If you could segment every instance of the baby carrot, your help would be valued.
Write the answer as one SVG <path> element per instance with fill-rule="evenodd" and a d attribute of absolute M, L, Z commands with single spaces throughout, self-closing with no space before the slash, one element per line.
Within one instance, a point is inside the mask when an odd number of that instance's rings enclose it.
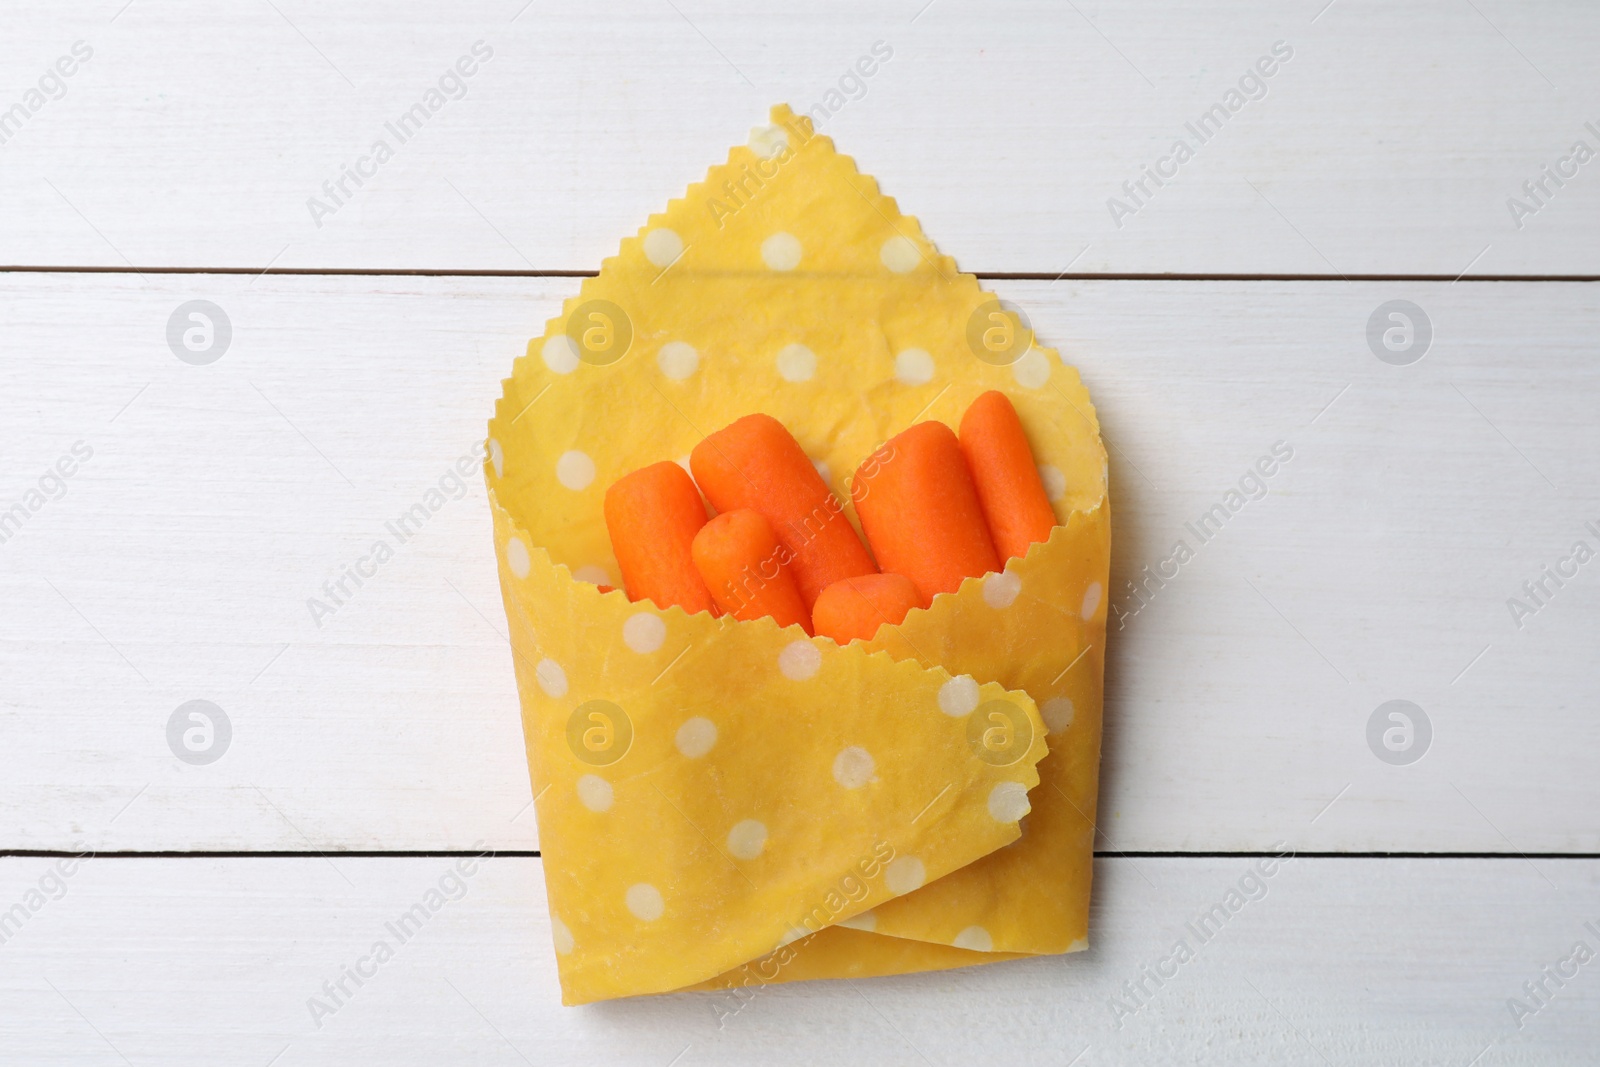
<path fill-rule="evenodd" d="M 675 604 L 691 614 L 706 610 L 716 612 L 714 601 L 694 566 L 690 548 L 695 535 L 706 522 L 706 509 L 690 476 L 675 462 L 660 462 L 635 471 L 618 480 L 605 493 L 604 514 L 613 549 L 622 574 L 624 588 L 631 600 L 649 599 L 662 609 Z"/>
<path fill-rule="evenodd" d="M 916 424 L 895 437 L 859 469 L 852 484 L 853 499 L 864 530 L 882 569 L 907 576 L 918 590 L 921 606 L 927 607 L 936 593 L 956 591 L 963 579 L 998 570 L 1000 566 L 967 465 L 955 434 L 941 422 L 930 421 Z"/>
<path fill-rule="evenodd" d="M 959 443 L 970 469 L 994 545 L 1002 560 L 1025 555 L 1031 543 L 1047 541 L 1057 520 L 1044 489 L 1026 436 L 1011 401 L 999 390 L 982 393 L 969 407 L 960 422 Z"/>
<path fill-rule="evenodd" d="M 782 562 L 790 568 L 803 602 L 809 610 L 822 590 L 842 578 L 874 573 L 878 570 L 851 524 L 803 450 L 781 423 L 766 414 L 751 414 L 706 438 L 692 450 L 691 464 L 696 481 L 719 512 L 751 508 L 766 518 L 786 552 Z"/>
<path fill-rule="evenodd" d="M 743 621 L 771 616 L 783 627 L 799 624 L 810 634 L 810 619 L 789 570 L 779 562 L 781 549 L 769 522 L 754 510 L 740 509 L 721 513 L 703 526 L 692 541 L 692 557 L 696 569 L 723 612 Z"/>
<path fill-rule="evenodd" d="M 816 634 L 829 637 L 842 645 L 858 638 L 870 640 L 882 624 L 898 625 L 910 609 L 921 605 L 921 597 L 911 580 L 899 574 L 883 573 L 844 579 L 828 587 L 818 598 L 813 610 L 812 621 Z"/>

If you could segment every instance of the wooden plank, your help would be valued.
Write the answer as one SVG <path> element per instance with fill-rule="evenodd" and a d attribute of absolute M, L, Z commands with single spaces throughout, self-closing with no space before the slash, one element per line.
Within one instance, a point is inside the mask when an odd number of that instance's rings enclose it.
<path fill-rule="evenodd" d="M 63 6 L 36 0 L 8 7 L 0 110 L 26 105 L 2 132 L 0 265 L 590 270 L 783 100 L 817 112 L 824 126 L 968 271 L 1035 272 L 1498 275 L 1600 274 L 1600 179 L 1585 165 L 1559 187 L 1544 177 L 1581 140 L 1598 150 L 1600 13 L 1580 0 L 1529 6 L 1498 0 L 1388 5 L 1367 0 L 1063 6 L 1039 0 L 866 8 L 843 1 L 757 15 L 733 0 L 614 5 L 508 0 L 394 9 L 375 0 L 326 7 L 297 0 L 220 8 L 195 0 Z M 53 65 L 80 40 L 93 56 L 58 84 Z M 438 103 L 418 129 L 389 130 L 416 103 Z M 462 56 L 474 74 L 428 101 Z M 1159 188 L 1144 173 L 1147 165 L 1170 175 Z M 367 171 L 359 186 L 341 175 L 347 166 Z M 1513 196 L 1536 213 L 1514 218 Z M 1175 163 L 1180 138 L 1193 158 Z"/>
<path fill-rule="evenodd" d="M 481 484 L 475 475 L 404 544 L 384 524 L 441 484 L 453 496 L 453 466 L 475 446 L 509 363 L 578 283 L 569 279 L 371 278 L 8 274 L 0 282 L 5 360 L 0 366 L 0 512 L 21 500 L 81 440 L 94 454 L 0 548 L 0 718 L 8 759 L 0 785 L 0 842 L 8 847 L 184 850 L 530 848 L 537 846 Z M 1282 838 L 1321 851 L 1597 852 L 1597 677 L 1586 666 L 1600 631 L 1600 589 L 1591 563 L 1558 588 L 1544 578 L 1600 520 L 1592 472 L 1600 458 L 1600 370 L 1588 356 L 1598 290 L 1581 284 L 1065 282 L 1000 285 L 1083 371 L 1107 431 L 1116 517 L 1112 622 L 1101 848 L 1133 851 L 1261 849 Z M 1432 321 L 1431 350 L 1410 367 L 1382 363 L 1367 346 L 1367 320 L 1383 302 L 1413 299 Z M 227 354 L 205 367 L 175 359 L 164 334 L 174 309 L 199 297 L 223 306 L 234 330 Z M 202 767 L 176 759 L 165 732 L 178 706 L 199 698 L 224 708 L 234 731 L 225 757 Z M 1368 720 L 1393 699 L 1414 701 L 1432 724 L 1426 758 L 1402 767 L 1381 761 L 1368 744 Z M 319 625 L 306 604 L 383 538 L 395 555 Z M 1213 513 L 1281 441 L 1294 452 L 1224 524 Z M 1149 566 L 1169 570 L 1144 607 L 1127 586 Z M 1543 579 L 1538 610 L 1516 620 L 1506 603 Z M 1177 540 L 1193 555 L 1171 572 Z M 1212 513 L 1204 542 L 1189 528 Z"/>
<path fill-rule="evenodd" d="M 746 993 L 682 994 L 573 1009 L 560 1008 L 538 859 L 492 858 L 460 878 L 450 857 L 395 859 L 90 859 L 60 883 L 65 892 L 11 928 L 0 973 L 0 1022 L 7 1062 L 213 1064 L 221 1061 L 298 1066 L 382 1058 L 384 1062 L 694 1064 L 867 1062 L 911 1065 L 1011 1061 L 1113 1065 L 1157 1062 L 1276 1063 L 1291 1067 L 1375 1063 L 1588 1064 L 1600 1033 L 1600 963 L 1567 964 L 1577 942 L 1600 945 L 1600 861 L 1445 860 L 1293 859 L 1263 878 L 1256 858 L 1111 859 L 1099 863 L 1091 951 L 922 976 L 767 986 Z M 46 859 L 0 860 L 0 903 L 19 901 L 51 871 Z M 334 1002 L 323 989 L 382 940 L 394 955 Z M 386 925 L 440 887 L 450 898 L 402 943 Z M 1533 1006 L 1523 984 L 1544 980 L 1551 995 L 1543 1006 L 1519 1019 L 1507 1007 L 1511 997 Z M 1229 915 L 1196 934 L 1196 922 L 1215 905 Z M 1541 974 L 1546 966 L 1569 972 L 1560 988 Z M 334 1010 L 312 1012 L 314 996 Z"/>

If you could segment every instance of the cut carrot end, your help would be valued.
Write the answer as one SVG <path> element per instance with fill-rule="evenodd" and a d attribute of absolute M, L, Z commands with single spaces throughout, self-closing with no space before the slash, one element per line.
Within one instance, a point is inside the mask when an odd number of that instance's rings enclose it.
<path fill-rule="evenodd" d="M 812 622 L 816 635 L 829 637 L 842 645 L 856 639 L 871 640 L 882 625 L 898 625 L 910 610 L 921 605 L 921 596 L 911 580 L 900 574 L 882 573 L 844 579 L 828 587 L 818 598 L 813 611 Z"/>
<path fill-rule="evenodd" d="M 690 476 L 674 462 L 659 462 L 622 477 L 607 490 L 604 503 L 605 521 L 629 600 L 650 600 L 662 609 L 675 605 L 690 613 L 716 610 L 714 601 L 694 565 L 690 549 L 695 535 L 706 523 L 706 508 Z"/>
<path fill-rule="evenodd" d="M 771 616 L 782 626 L 799 625 L 811 634 L 810 617 L 787 566 L 792 555 L 777 539 L 769 522 L 755 510 L 740 509 L 722 513 L 705 524 L 693 538 L 691 553 L 697 571 L 722 611 L 741 621 Z"/>
<path fill-rule="evenodd" d="M 991 538 L 1001 560 L 1024 556 L 1031 544 L 1046 541 L 1057 521 L 1045 490 L 1022 424 L 1009 398 L 997 390 L 984 393 L 971 404 L 961 420 L 959 444 L 968 465 Z"/>
<path fill-rule="evenodd" d="M 967 464 L 955 434 L 941 422 L 921 422 L 893 438 L 858 469 L 851 488 L 856 509 L 881 569 L 910 578 L 926 608 L 937 593 L 956 591 L 964 579 L 1000 569 L 1000 565 Z"/>
<path fill-rule="evenodd" d="M 765 414 L 750 414 L 709 436 L 692 450 L 691 463 L 696 481 L 719 512 L 750 509 L 765 517 L 779 541 L 793 557 L 787 565 L 808 612 L 822 590 L 840 579 L 878 571 L 861 540 L 801 446 L 779 421 Z"/>

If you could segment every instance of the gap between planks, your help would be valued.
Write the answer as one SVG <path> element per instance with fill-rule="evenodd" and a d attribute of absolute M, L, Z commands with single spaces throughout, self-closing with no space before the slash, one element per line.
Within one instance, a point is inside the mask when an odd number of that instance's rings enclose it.
<path fill-rule="evenodd" d="M 136 850 L 98 851 L 0 849 L 0 858 L 73 858 L 91 852 L 100 859 L 227 859 L 364 858 L 445 858 L 479 856 L 488 851 L 501 858 L 541 858 L 540 850 L 336 850 L 168 850 L 144 851 Z M 1537 852 L 1533 853 L 1390 851 L 1341 852 L 1335 851 L 1295 851 L 1295 858 L 1324 859 L 1429 859 L 1452 860 L 1600 860 L 1600 852 Z M 1281 852 L 1266 850 L 1212 851 L 1095 851 L 1096 859 L 1174 858 L 1185 859 L 1238 858 L 1262 858 L 1280 856 Z"/>
<path fill-rule="evenodd" d="M 977 272 L 973 275 L 980 280 L 1007 281 L 1208 281 L 1239 282 L 1390 282 L 1567 283 L 1600 281 L 1600 274 L 1562 275 L 1502 275 L 1454 276 L 1447 274 L 1206 273 L 1165 272 L 1129 273 L 1095 272 Z M 561 269 L 527 270 L 320 268 L 69 266 L 0 265 L 0 274 L 141 274 L 184 275 L 254 275 L 388 277 L 499 278 L 584 278 L 597 276 L 598 271 Z"/>

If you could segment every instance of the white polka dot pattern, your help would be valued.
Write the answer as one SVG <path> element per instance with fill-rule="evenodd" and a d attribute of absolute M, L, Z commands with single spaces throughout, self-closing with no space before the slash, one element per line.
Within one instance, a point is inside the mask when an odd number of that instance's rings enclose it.
<path fill-rule="evenodd" d="M 680 753 L 689 759 L 697 759 L 706 755 L 715 745 L 718 734 L 715 724 L 709 719 L 702 717 L 694 717 L 685 721 L 678 729 L 675 736 L 675 745 Z"/>
<path fill-rule="evenodd" d="M 915 269 L 922 256 L 913 240 L 897 235 L 885 241 L 880 250 L 880 258 L 885 267 L 895 274 L 905 274 Z"/>
<path fill-rule="evenodd" d="M 959 675 L 943 683 L 938 693 L 938 703 L 941 711 L 950 716 L 957 717 L 968 715 L 977 708 L 980 698 L 979 687 L 974 679 L 965 675 Z"/>
<path fill-rule="evenodd" d="M 781 377 L 786 381 L 794 383 L 804 382 L 813 378 L 817 368 L 817 357 L 811 349 L 801 344 L 789 344 L 779 351 L 776 358 L 776 366 Z"/>
<path fill-rule="evenodd" d="M 666 627 L 664 621 L 658 616 L 649 612 L 641 612 L 630 617 L 623 625 L 623 639 L 628 648 L 637 653 L 646 654 L 657 651 L 665 641 Z"/>
<path fill-rule="evenodd" d="M 673 380 L 683 380 L 692 376 L 698 368 L 701 356 L 693 346 L 681 341 L 673 341 L 663 345 L 658 354 L 657 361 L 662 374 Z"/>
<path fill-rule="evenodd" d="M 530 573 L 531 565 L 531 558 L 525 542 L 519 537 L 513 536 L 507 544 L 506 558 L 508 566 L 514 576 L 520 579 L 526 579 Z"/>
<path fill-rule="evenodd" d="M 955 947 L 973 951 L 986 952 L 993 951 L 993 943 L 991 935 L 984 927 L 975 925 L 965 928 L 957 934 L 952 943 Z"/>
<path fill-rule="evenodd" d="M 779 271 L 791 271 L 799 266 L 802 256 L 801 242 L 791 234 L 779 232 L 772 235 L 763 242 L 761 249 L 762 259 L 769 268 Z"/>
<path fill-rule="evenodd" d="M 1006 823 L 1018 821 L 1031 810 L 1026 788 L 1020 782 L 1006 781 L 993 786 L 988 798 L 988 807 L 990 815 L 998 822 Z"/>
<path fill-rule="evenodd" d="M 820 650 L 808 640 L 796 640 L 784 648 L 779 656 L 779 669 L 784 676 L 795 681 L 804 681 L 814 676 L 820 668 L 822 659 Z"/>
<path fill-rule="evenodd" d="M 915 386 L 926 384 L 931 381 L 935 373 L 935 363 L 930 353 L 921 348 L 911 348 L 902 351 L 895 357 L 895 377 L 902 384 Z"/>
<path fill-rule="evenodd" d="M 550 697 L 557 699 L 565 696 L 568 690 L 568 680 L 565 672 L 561 666 L 553 660 L 545 658 L 536 665 L 535 674 L 541 689 Z"/>
<path fill-rule="evenodd" d="M 857 789 L 869 783 L 875 774 L 876 766 L 874 759 L 866 749 L 859 746 L 849 746 L 841 751 L 834 761 L 832 771 L 834 779 L 846 789 Z"/>
<path fill-rule="evenodd" d="M 665 908 L 664 900 L 658 888 L 646 883 L 639 883 L 628 887 L 625 896 L 625 902 L 628 909 L 633 915 L 641 920 L 649 922 L 655 921 L 663 915 Z"/>
<path fill-rule="evenodd" d="M 642 242 L 645 255 L 654 266 L 665 269 L 673 264 L 684 251 L 684 244 L 678 232 L 668 228 L 657 228 L 648 232 Z"/>
<path fill-rule="evenodd" d="M 580 491 L 588 487 L 595 479 L 596 469 L 592 458 L 582 451 L 573 450 L 563 453 L 556 463 L 556 476 L 561 485 L 573 491 Z"/>
<path fill-rule="evenodd" d="M 899 856 L 889 862 L 884 870 L 885 882 L 890 891 L 896 895 L 903 895 L 919 888 L 924 884 L 926 875 L 924 864 L 921 860 L 913 856 Z"/>
<path fill-rule="evenodd" d="M 601 813 L 608 811 L 613 805 L 613 789 L 610 783 L 594 774 L 586 774 L 578 779 L 577 790 L 581 803 L 592 812 Z"/>

